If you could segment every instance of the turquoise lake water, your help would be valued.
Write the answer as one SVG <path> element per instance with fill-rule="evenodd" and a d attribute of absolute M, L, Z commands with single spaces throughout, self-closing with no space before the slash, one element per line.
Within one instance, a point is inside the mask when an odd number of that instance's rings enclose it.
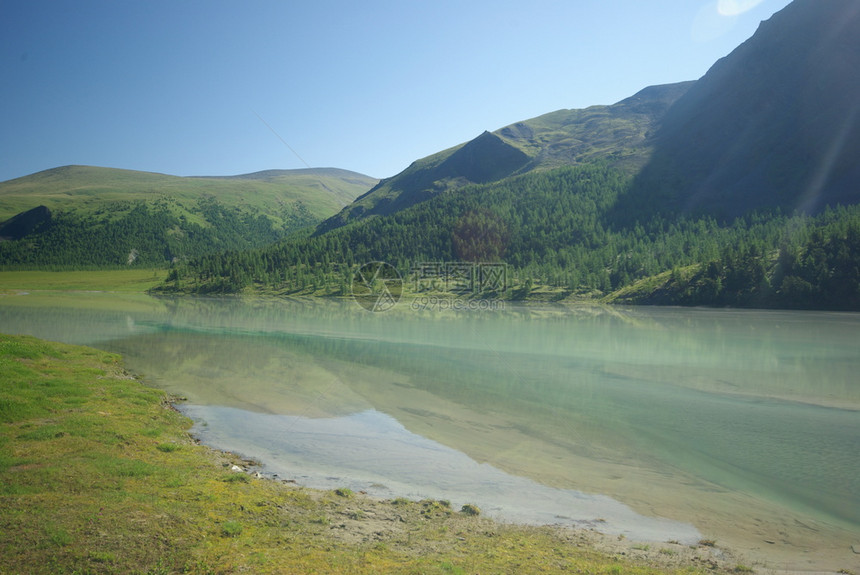
<path fill-rule="evenodd" d="M 474 312 L 396 310 L 372 314 L 349 302 L 157 298 L 103 294 L 31 294 L 0 297 L 0 331 L 99 347 L 124 354 L 128 366 L 151 384 L 187 398 L 181 407 L 196 423 L 194 431 L 204 442 L 260 460 L 264 472 L 315 487 L 349 487 L 382 497 L 425 497 L 475 503 L 502 520 L 577 525 L 644 540 L 694 542 L 704 537 L 727 541 L 748 553 L 792 566 L 812 551 L 853 559 L 849 544 L 860 543 L 860 319 L 858 314 L 653 308 L 515 307 Z"/>

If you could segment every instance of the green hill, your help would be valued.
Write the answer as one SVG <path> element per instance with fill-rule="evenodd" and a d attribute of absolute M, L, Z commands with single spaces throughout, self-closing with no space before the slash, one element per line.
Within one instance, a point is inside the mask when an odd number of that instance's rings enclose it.
<path fill-rule="evenodd" d="M 160 265 L 172 261 L 228 249 L 249 249 L 271 243 L 300 229 L 315 225 L 338 210 L 374 185 L 376 180 L 353 172 L 335 169 L 275 170 L 231 177 L 181 177 L 144 172 L 83 166 L 67 166 L 0 183 L 0 266 L 13 267 L 52 266 L 64 267 L 135 265 Z"/>
<path fill-rule="evenodd" d="M 314 217 L 323 218 L 338 210 L 375 185 L 378 180 L 353 172 L 331 168 L 326 169 L 272 170 L 231 177 L 181 177 L 147 172 L 87 166 L 64 166 L 0 183 L 0 223 L 21 212 L 42 204 L 52 210 L 62 209 L 85 213 L 97 210 L 103 203 L 115 201 L 152 201 L 166 196 L 181 204 L 194 201 L 207 194 L 227 206 L 245 206 L 258 209 L 277 220 L 284 213 L 282 208 L 300 200 Z"/>

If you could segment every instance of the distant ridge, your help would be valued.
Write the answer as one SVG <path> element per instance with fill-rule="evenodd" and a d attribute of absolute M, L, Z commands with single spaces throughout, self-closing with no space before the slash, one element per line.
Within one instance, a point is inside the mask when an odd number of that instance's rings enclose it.
<path fill-rule="evenodd" d="M 212 179 L 257 179 L 266 180 L 285 176 L 300 175 L 323 176 L 337 177 L 343 179 L 351 179 L 357 182 L 365 183 L 375 179 L 366 175 L 348 170 L 337 168 L 326 167 L 322 168 L 277 169 L 265 170 L 246 174 L 219 176 L 188 176 L 186 177 Z"/>
<path fill-rule="evenodd" d="M 363 185 L 372 185 L 379 180 L 360 173 L 344 169 L 328 167 L 319 168 L 273 169 L 244 174 L 232 175 L 202 175 L 178 176 L 165 173 L 99 166 L 71 164 L 43 170 L 34 173 L 0 182 L 0 186 L 22 180 L 53 178 L 57 179 L 62 178 L 76 177 L 82 174 L 101 178 L 108 173 L 133 175 L 140 178 L 153 177 L 183 178 L 190 179 L 222 179 L 267 180 L 278 178 L 294 176 L 322 176 L 349 179 Z"/>
<path fill-rule="evenodd" d="M 69 165 L 50 169 L 0 183 L 0 222 L 41 203 L 49 208 L 77 209 L 103 201 L 152 199 L 156 195 L 166 195 L 192 202 L 202 194 L 211 195 L 228 205 L 251 204 L 273 214 L 280 211 L 279 204 L 301 200 L 313 216 L 321 219 L 334 213 L 376 184 L 379 180 L 354 172 L 332 168 L 281 170 L 269 170 L 237 176 L 176 176 L 160 173 L 82 165 Z"/>

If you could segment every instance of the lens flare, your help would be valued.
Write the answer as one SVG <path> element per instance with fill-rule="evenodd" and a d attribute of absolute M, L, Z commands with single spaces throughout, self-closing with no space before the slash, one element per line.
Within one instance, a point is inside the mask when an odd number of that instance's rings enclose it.
<path fill-rule="evenodd" d="M 723 16 L 736 16 L 744 13 L 754 8 L 764 1 L 762 0 L 719 0 L 717 6 L 718 13 Z"/>
<path fill-rule="evenodd" d="M 721 37 L 728 33 L 732 28 L 736 22 L 737 18 L 733 17 L 725 17 L 719 11 L 717 2 L 711 2 L 701 7 L 695 17 L 691 29 L 691 38 L 697 42 L 709 42 Z"/>

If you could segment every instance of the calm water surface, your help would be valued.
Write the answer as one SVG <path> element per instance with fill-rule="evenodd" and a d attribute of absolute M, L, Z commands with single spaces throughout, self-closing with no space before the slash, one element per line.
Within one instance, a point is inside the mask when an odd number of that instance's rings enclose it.
<path fill-rule="evenodd" d="M 96 346 L 125 354 L 127 366 L 153 384 L 188 398 L 183 410 L 196 421 L 195 431 L 205 442 L 260 460 L 267 472 L 317 488 L 346 486 L 381 496 L 428 497 L 475 503 L 497 517 L 524 522 L 575 524 L 646 540 L 694 542 L 703 537 L 726 541 L 753 555 L 795 566 L 816 553 L 852 561 L 851 543 L 860 545 L 860 318 L 853 314 L 672 309 L 583 309 L 515 307 L 489 312 L 366 312 L 351 302 L 296 302 L 224 299 L 161 299 L 103 294 L 0 295 L 0 331 Z"/>

